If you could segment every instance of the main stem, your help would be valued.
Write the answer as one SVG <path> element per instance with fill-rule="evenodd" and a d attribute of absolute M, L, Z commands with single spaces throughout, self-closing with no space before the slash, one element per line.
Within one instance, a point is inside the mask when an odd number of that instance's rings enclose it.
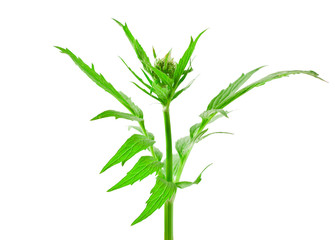
<path fill-rule="evenodd" d="M 171 124 L 170 124 L 169 103 L 166 107 L 165 105 L 163 109 L 164 119 L 165 130 L 166 140 L 166 179 L 169 183 L 173 181 L 173 164 L 172 145 Z M 164 240 L 173 240 L 173 207 L 174 195 L 170 200 L 165 203 L 164 214 Z"/>

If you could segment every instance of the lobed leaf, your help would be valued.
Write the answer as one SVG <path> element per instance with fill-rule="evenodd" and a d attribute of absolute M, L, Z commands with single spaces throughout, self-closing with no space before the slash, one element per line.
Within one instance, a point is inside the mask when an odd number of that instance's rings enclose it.
<path fill-rule="evenodd" d="M 93 118 L 92 117 L 91 121 L 103 118 L 110 117 L 115 117 L 116 119 L 121 118 L 133 121 L 139 121 L 137 122 L 143 121 L 143 118 L 139 118 L 131 114 L 121 112 L 112 110 L 108 110 L 99 114 Z"/>
<path fill-rule="evenodd" d="M 155 141 L 145 136 L 137 134 L 135 134 L 126 140 L 126 141 L 117 152 L 109 161 L 103 168 L 100 173 L 104 172 L 105 171 L 111 167 L 117 164 L 122 162 L 122 165 L 136 154 L 141 151 L 146 149 L 151 146 L 155 143 Z"/>
<path fill-rule="evenodd" d="M 143 114 L 142 110 L 131 101 L 130 98 L 121 92 L 116 90 L 112 84 L 106 81 L 102 74 L 98 74 L 95 70 L 93 65 L 92 63 L 92 67 L 90 67 L 86 64 L 79 58 L 75 55 L 68 49 L 60 48 L 62 47 L 54 46 L 58 49 L 63 53 L 67 54 L 82 71 L 92 80 L 99 86 L 106 91 L 112 95 L 134 115 L 140 118 L 143 118 Z"/>
<path fill-rule="evenodd" d="M 140 215 L 131 225 L 134 225 L 142 221 L 148 217 L 158 209 L 167 201 L 171 199 L 175 194 L 177 189 L 176 185 L 172 182 L 169 182 L 162 178 L 158 177 L 157 178 L 156 183 L 152 190 L 151 191 L 151 195 L 147 202 L 146 208 L 144 210 Z"/>
<path fill-rule="evenodd" d="M 212 165 L 212 163 L 210 164 L 203 169 L 203 170 L 199 175 L 196 180 L 192 182 L 186 181 L 177 182 L 175 183 L 178 188 L 183 189 L 191 186 L 195 184 L 199 184 L 200 183 L 202 179 L 201 177 L 204 171 L 211 165 Z"/>
<path fill-rule="evenodd" d="M 108 190 L 108 192 L 133 184 L 138 181 L 142 180 L 153 173 L 158 171 L 162 168 L 164 164 L 161 162 L 157 161 L 154 157 L 150 156 L 142 156 L 139 160 L 123 179 L 118 182 L 118 183 Z"/>

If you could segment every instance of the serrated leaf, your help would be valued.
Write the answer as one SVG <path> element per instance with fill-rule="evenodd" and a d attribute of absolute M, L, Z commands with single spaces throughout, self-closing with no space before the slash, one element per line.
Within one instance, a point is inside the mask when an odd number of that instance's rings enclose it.
<path fill-rule="evenodd" d="M 200 114 L 200 117 L 204 120 L 210 119 L 214 116 L 212 115 L 217 115 L 215 114 L 219 113 L 228 118 L 227 111 L 220 109 L 210 109 L 212 110 L 207 110 Z"/>
<path fill-rule="evenodd" d="M 163 154 L 158 148 L 154 147 L 153 146 L 154 153 L 157 158 L 158 161 L 161 161 Z"/>
<path fill-rule="evenodd" d="M 142 119 L 130 114 L 117 111 L 112 110 L 108 110 L 99 114 L 93 118 L 92 117 L 91 121 L 103 118 L 110 117 L 115 117 L 116 119 L 121 118 L 133 121 L 137 121 L 139 122 L 144 120 Z"/>
<path fill-rule="evenodd" d="M 193 139 L 195 133 L 197 133 L 197 131 L 201 125 L 201 123 L 197 123 L 193 125 L 192 125 L 189 131 L 190 131 L 190 138 Z"/>
<path fill-rule="evenodd" d="M 191 182 L 185 181 L 177 182 L 175 183 L 178 188 L 185 189 L 183 188 L 189 187 L 195 184 L 199 184 L 200 183 L 202 179 L 201 180 L 201 176 L 206 169 L 211 165 L 212 165 L 212 163 L 208 165 L 199 175 L 195 181 Z"/>
<path fill-rule="evenodd" d="M 221 108 L 220 106 L 225 100 L 226 99 L 233 95 L 252 75 L 265 66 L 261 66 L 261 67 L 255 69 L 251 71 L 246 74 L 242 74 L 237 80 L 232 83 L 230 83 L 228 87 L 225 89 L 221 90 L 219 94 L 215 97 L 212 99 L 207 108 L 207 110 L 215 109 L 219 109 Z"/>
<path fill-rule="evenodd" d="M 62 47 L 54 46 L 58 49 L 63 53 L 67 54 L 80 69 L 92 80 L 100 87 L 112 95 L 134 115 L 140 118 L 143 118 L 143 113 L 140 108 L 133 103 L 130 99 L 130 98 L 121 92 L 116 90 L 112 84 L 106 81 L 102 74 L 99 74 L 95 71 L 93 63 L 91 68 L 86 64 L 78 57 L 74 54 L 68 49 L 60 48 Z"/>
<path fill-rule="evenodd" d="M 100 173 L 104 172 L 105 171 L 111 167 L 119 163 L 122 163 L 122 165 L 136 154 L 141 151 L 146 149 L 151 146 L 155 143 L 155 141 L 145 136 L 137 134 L 135 134 L 126 140 L 126 141 L 117 152 L 109 161 L 103 168 Z"/>
<path fill-rule="evenodd" d="M 317 73 L 313 71 L 312 71 L 311 71 L 291 70 L 293 71 L 282 71 L 270 74 L 267 76 L 243 88 L 238 91 L 222 102 L 220 104 L 217 108 L 223 108 L 236 99 L 252 89 L 263 85 L 268 82 L 273 80 L 295 74 L 306 74 L 326 82 L 326 81 L 319 77 Z"/>
<path fill-rule="evenodd" d="M 151 195 L 147 202 L 146 208 L 144 210 L 140 215 L 131 225 L 134 225 L 142 221 L 148 217 L 158 209 L 162 207 L 164 203 L 172 198 L 175 194 L 177 189 L 176 185 L 172 182 L 169 182 L 162 178 L 158 177 L 157 178 L 156 183 L 152 190 L 151 191 Z"/>
<path fill-rule="evenodd" d="M 188 155 L 194 143 L 189 136 L 188 136 L 178 139 L 175 145 L 175 147 L 180 157 L 181 161 L 185 161 L 184 160 Z"/>
<path fill-rule="evenodd" d="M 132 102 L 131 98 L 124 94 L 123 92 L 119 91 L 120 96 L 121 95 L 125 102 L 126 101 L 128 105 L 129 107 L 130 105 L 130 107 L 134 113 L 133 114 L 138 117 L 141 118 L 143 118 L 143 113 L 141 109 L 136 105 Z"/>
<path fill-rule="evenodd" d="M 178 82 L 186 67 L 190 59 L 195 48 L 197 42 L 200 37 L 207 29 L 206 29 L 198 35 L 196 39 L 193 42 L 193 38 L 191 36 L 191 41 L 187 49 L 180 60 L 179 61 L 176 68 L 173 79 L 174 79 L 174 82 Z"/>
<path fill-rule="evenodd" d="M 132 46 L 135 51 L 138 58 L 141 62 L 144 68 L 147 72 L 150 72 L 151 63 L 147 55 L 140 44 L 139 44 L 138 40 L 136 40 L 130 31 L 126 23 L 125 26 L 115 19 L 112 19 L 121 26 L 125 33 L 128 39 Z"/>
<path fill-rule="evenodd" d="M 161 162 L 157 161 L 154 157 L 150 156 L 142 156 L 139 160 L 123 179 L 118 182 L 118 183 L 108 190 L 108 192 L 133 184 L 138 181 L 142 180 L 153 173 L 158 171 L 162 168 L 164 164 Z"/>

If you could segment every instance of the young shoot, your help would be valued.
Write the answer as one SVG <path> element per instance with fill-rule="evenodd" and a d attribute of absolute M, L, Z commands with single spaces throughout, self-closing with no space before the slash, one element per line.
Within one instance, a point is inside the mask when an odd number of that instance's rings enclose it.
<path fill-rule="evenodd" d="M 127 25 L 113 20 L 122 28 L 142 65 L 141 75 L 132 70 L 121 57 L 121 60 L 125 66 L 134 76 L 134 85 L 145 94 L 161 104 L 164 118 L 165 134 L 165 156 L 156 146 L 155 136 L 146 128 L 143 112 L 140 107 L 135 104 L 128 95 L 118 90 L 100 74 L 96 72 L 93 65 L 88 65 L 67 48 L 57 47 L 61 52 L 69 56 L 76 65 L 92 80 L 100 87 L 110 94 L 126 109 L 122 110 L 106 110 L 90 120 L 94 120 L 111 117 L 126 119 L 132 122 L 130 127 L 138 131 L 124 142 L 99 173 L 103 173 L 115 165 L 119 164 L 123 165 L 134 157 L 136 162 L 131 170 L 119 181 L 108 189 L 109 192 L 131 185 L 142 180 L 150 175 L 155 174 L 155 182 L 151 191 L 145 207 L 141 214 L 130 225 L 134 225 L 143 221 L 164 205 L 164 240 L 173 240 L 173 206 L 178 188 L 183 189 L 201 182 L 203 173 L 209 166 L 204 166 L 204 170 L 191 181 L 180 181 L 187 159 L 193 160 L 190 154 L 195 144 L 212 134 L 219 133 L 231 134 L 227 132 L 209 132 L 209 124 L 222 117 L 228 117 L 229 112 L 225 109 L 229 104 L 251 90 L 273 80 L 296 74 L 304 74 L 322 80 L 315 71 L 295 70 L 281 71 L 270 74 L 248 85 L 245 84 L 254 74 L 264 67 L 259 67 L 242 75 L 223 89 L 209 102 L 207 107 L 199 115 L 201 120 L 190 127 L 188 135 L 175 142 L 175 151 L 173 150 L 172 135 L 170 120 L 170 103 L 191 86 L 192 80 L 183 89 L 179 85 L 186 80 L 189 73 L 193 70 L 191 66 L 191 57 L 198 41 L 205 31 L 201 32 L 194 40 L 191 36 L 190 42 L 182 57 L 176 62 L 171 55 L 171 50 L 162 58 L 157 57 L 154 47 L 153 50 L 154 61 L 150 60 L 140 43 L 132 34 Z"/>

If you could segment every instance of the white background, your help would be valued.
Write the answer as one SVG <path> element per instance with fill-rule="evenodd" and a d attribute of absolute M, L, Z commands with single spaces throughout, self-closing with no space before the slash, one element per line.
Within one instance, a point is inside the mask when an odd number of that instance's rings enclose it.
<path fill-rule="evenodd" d="M 111 18 L 126 22 L 152 59 L 151 47 L 155 46 L 158 55 L 163 56 L 171 47 L 174 58 L 178 60 L 188 45 L 190 35 L 195 36 L 205 28 L 210 28 L 199 41 L 194 54 L 194 72 L 190 79 L 200 74 L 191 88 L 177 99 L 171 107 L 173 140 L 187 135 L 189 127 L 200 120 L 198 116 L 216 94 L 243 73 L 263 65 L 268 65 L 249 81 L 255 81 L 269 73 L 282 70 L 314 70 L 327 80 L 328 84 L 308 76 L 296 75 L 269 83 L 248 93 L 227 107 L 232 112 L 229 119 L 221 119 L 211 126 L 210 131 L 232 131 L 235 135 L 214 135 L 195 146 L 181 180 L 194 180 L 204 166 L 214 163 L 203 175 L 203 181 L 198 185 L 178 192 L 175 204 L 175 239 L 252 240 L 335 240 L 335 161 L 334 66 L 335 46 L 333 1 L 296 1 L 292 0 L 272 1 L 171 1 L 3 1 L 0 6 L 1 33 L 0 132 L 1 136 L 0 165 L 0 240 L 52 240 L 163 239 L 163 210 L 159 210 L 146 220 L 130 228 L 131 223 L 144 208 L 155 180 L 152 176 L 132 186 L 110 193 L 105 191 L 124 176 L 137 159 L 130 161 L 124 167 L 116 166 L 99 176 L 99 171 L 132 132 L 127 130 L 128 121 L 124 120 L 105 119 L 94 122 L 88 120 L 106 109 L 124 110 L 123 106 L 98 87 L 76 67 L 70 59 L 52 46 L 57 45 L 68 48 L 88 63 L 94 62 L 97 71 L 102 73 L 118 89 L 131 96 L 134 102 L 143 109 L 147 128 L 156 135 L 157 146 L 164 149 L 164 135 L 161 106 L 135 88 L 130 82 L 134 79 L 117 56 L 122 56 L 129 65 L 138 72 L 140 65 L 122 30 Z"/>

